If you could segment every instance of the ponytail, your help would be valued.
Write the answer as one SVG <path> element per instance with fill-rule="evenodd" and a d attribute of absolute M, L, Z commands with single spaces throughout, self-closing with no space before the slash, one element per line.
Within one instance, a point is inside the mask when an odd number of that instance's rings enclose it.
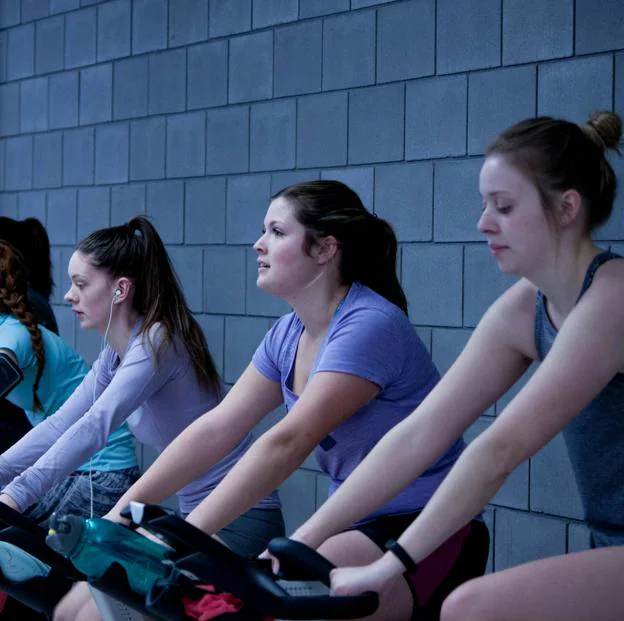
<path fill-rule="evenodd" d="M 37 360 L 37 372 L 33 386 L 33 410 L 38 411 L 42 410 L 42 405 L 37 393 L 39 385 L 45 366 L 45 354 L 42 335 L 35 317 L 30 310 L 27 298 L 27 286 L 26 269 L 22 258 L 18 251 L 6 242 L 0 240 L 0 312 L 14 316 L 29 332 L 33 350 Z"/>
<path fill-rule="evenodd" d="M 323 237 L 332 236 L 340 243 L 341 253 L 339 271 L 343 284 L 349 285 L 358 282 L 370 288 L 407 313 L 407 300 L 396 274 L 397 241 L 394 231 L 387 221 L 381 219 L 367 211 L 358 195 L 350 188 L 341 182 L 333 180 L 318 180 L 291 185 L 273 196 L 272 200 L 282 197 L 291 204 L 296 218 L 306 229 L 305 251 L 309 252 L 313 244 Z"/>
<path fill-rule="evenodd" d="M 155 228 L 145 216 L 137 216 L 124 225 L 98 230 L 80 242 L 76 248 L 97 268 L 106 270 L 113 278 L 126 277 L 132 281 L 135 289 L 133 300 L 134 308 L 143 318 L 140 334 L 147 334 L 155 324 L 160 323 L 164 331 L 164 337 L 156 348 L 150 341 L 157 361 L 164 348 L 174 343 L 174 337 L 178 336 L 187 349 L 199 381 L 219 395 L 221 386 L 216 366 L 209 352 L 203 332 L 191 313 L 163 242 Z"/>

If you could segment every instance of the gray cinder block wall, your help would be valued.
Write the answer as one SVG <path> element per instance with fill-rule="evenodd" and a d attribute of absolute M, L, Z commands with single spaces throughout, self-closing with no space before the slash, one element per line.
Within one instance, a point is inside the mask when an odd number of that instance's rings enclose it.
<path fill-rule="evenodd" d="M 480 209 L 476 179 L 486 141 L 511 122 L 537 114 L 561 115 L 580 122 L 593 109 L 614 109 L 624 114 L 624 2 L 613 0 L 0 0 L 0 212 L 15 217 L 36 216 L 47 225 L 52 242 L 57 287 L 54 302 L 64 337 L 90 360 L 99 352 L 99 336 L 79 330 L 61 296 L 67 288 L 66 264 L 76 241 L 95 228 L 124 222 L 138 212 L 153 217 L 169 248 L 190 303 L 204 329 L 227 383 L 234 383 L 266 330 L 288 307 L 256 290 L 253 242 L 258 235 L 269 195 L 286 184 L 310 178 L 338 178 L 359 192 L 368 208 L 394 223 L 401 245 L 400 270 L 410 305 L 410 317 L 443 372 L 459 352 L 486 307 L 512 280 L 499 274 L 475 228 Z M 486 512 L 494 543 L 490 567 L 501 569 L 529 559 L 585 548 L 589 542 L 564 446 L 559 438 L 512 475 Z M 293 528 L 323 501 L 328 483 L 310 458 L 282 487 L 289 527 Z M 597 237 L 624 251 L 624 200 L 619 197 L 615 216 Z M 489 425 L 511 396 L 506 396 L 468 431 L 471 438 Z M 624 165 L 618 158 L 614 163 L 621 178 Z"/>

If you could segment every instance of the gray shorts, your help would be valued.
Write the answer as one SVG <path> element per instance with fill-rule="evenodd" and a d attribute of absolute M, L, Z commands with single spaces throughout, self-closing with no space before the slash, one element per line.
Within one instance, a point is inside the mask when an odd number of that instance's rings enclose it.
<path fill-rule="evenodd" d="M 238 554 L 245 557 L 255 557 L 265 550 L 269 541 L 275 537 L 285 536 L 285 528 L 281 509 L 268 509 L 252 508 L 216 534 L 228 547 Z"/>
<path fill-rule="evenodd" d="M 30 506 L 23 514 L 45 527 L 49 527 L 49 519 L 54 512 L 61 514 L 72 514 L 84 517 L 90 517 L 91 497 L 91 485 L 93 490 L 93 516 L 101 517 L 110 511 L 138 478 L 140 474 L 138 467 L 109 471 L 93 471 L 90 479 L 89 471 L 75 471 L 52 488 L 35 504 Z"/>

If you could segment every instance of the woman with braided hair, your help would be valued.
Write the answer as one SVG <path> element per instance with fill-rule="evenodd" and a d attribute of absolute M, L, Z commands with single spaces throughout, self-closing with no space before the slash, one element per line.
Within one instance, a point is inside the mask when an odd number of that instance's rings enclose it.
<path fill-rule="evenodd" d="M 0 240 L 0 352 L 8 356 L 21 370 L 24 379 L 6 395 L 8 401 L 24 409 L 31 424 L 35 426 L 56 412 L 82 381 L 89 369 L 84 361 L 58 336 L 39 324 L 31 309 L 27 291 L 27 272 L 21 254 L 8 243 Z M 91 485 L 93 492 L 93 510 L 95 515 L 104 515 L 139 475 L 132 437 L 126 426 L 122 426 L 113 433 L 107 445 L 89 461 L 51 488 L 35 503 L 25 507 L 28 516 L 44 525 L 55 510 L 87 516 L 91 510 Z M 31 464 L 22 462 L 9 450 L 2 455 L 10 465 L 11 470 L 16 477 Z"/>

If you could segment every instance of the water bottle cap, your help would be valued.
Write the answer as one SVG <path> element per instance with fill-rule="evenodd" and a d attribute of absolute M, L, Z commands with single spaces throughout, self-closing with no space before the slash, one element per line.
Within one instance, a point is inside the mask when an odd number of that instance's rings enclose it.
<path fill-rule="evenodd" d="M 83 519 L 74 515 L 65 515 L 57 516 L 55 513 L 50 520 L 50 527 L 46 542 L 52 549 L 66 557 L 70 556 L 74 551 L 78 545 L 82 537 L 85 524 Z"/>

